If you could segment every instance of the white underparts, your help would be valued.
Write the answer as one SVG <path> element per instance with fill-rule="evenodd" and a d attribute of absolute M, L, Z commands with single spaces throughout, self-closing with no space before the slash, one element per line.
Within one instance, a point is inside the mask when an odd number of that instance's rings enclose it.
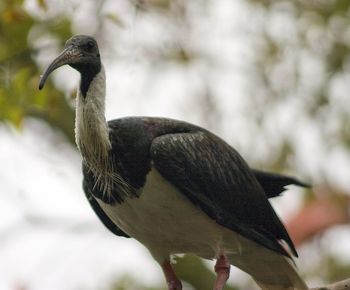
<path fill-rule="evenodd" d="M 224 253 L 231 263 L 251 275 L 264 290 L 304 290 L 308 289 L 298 274 L 293 264 L 287 258 L 256 243 L 227 228 L 220 225 L 204 213 L 202 209 L 196 206 L 182 193 L 165 179 L 161 175 L 156 169 L 152 168 L 147 176 L 146 181 L 139 198 L 127 198 L 123 203 L 114 205 L 106 204 L 101 200 L 97 200 L 102 209 L 119 228 L 145 245 L 160 264 L 169 259 L 170 254 L 192 253 L 207 259 L 215 258 Z"/>
<path fill-rule="evenodd" d="M 102 65 L 100 72 L 94 77 L 90 85 L 85 98 L 78 89 L 76 104 L 76 114 L 75 135 L 77 146 L 81 153 L 83 158 L 89 169 L 94 175 L 97 181 L 95 186 L 97 186 L 105 194 L 110 194 L 113 183 L 124 184 L 122 178 L 117 174 L 113 168 L 113 164 L 109 157 L 109 151 L 111 148 L 111 144 L 109 138 L 109 132 L 108 125 L 105 118 L 105 91 L 106 87 L 105 78 L 105 73 Z"/>
<path fill-rule="evenodd" d="M 206 258 L 210 258 L 215 257 L 222 245 L 223 232 L 219 226 L 202 211 L 191 203 L 186 197 L 160 175 L 156 169 L 152 168 L 152 170 L 148 173 L 145 185 L 139 198 L 128 198 L 121 204 L 109 205 L 98 199 L 99 204 L 105 212 L 118 227 L 145 245 L 151 252 L 155 259 L 161 262 L 169 258 L 169 254 L 194 253 Z"/>

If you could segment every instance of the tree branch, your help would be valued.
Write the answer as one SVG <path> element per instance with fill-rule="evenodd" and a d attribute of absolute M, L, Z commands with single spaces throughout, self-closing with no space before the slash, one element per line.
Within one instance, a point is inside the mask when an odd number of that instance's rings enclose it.
<path fill-rule="evenodd" d="M 331 284 L 327 286 L 322 287 L 312 288 L 309 290 L 349 290 L 350 288 L 350 278 L 348 279 L 347 279 Z"/>

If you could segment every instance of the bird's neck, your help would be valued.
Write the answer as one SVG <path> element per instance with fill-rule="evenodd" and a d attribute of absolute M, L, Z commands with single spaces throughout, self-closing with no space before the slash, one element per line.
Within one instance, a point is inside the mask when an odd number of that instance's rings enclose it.
<path fill-rule="evenodd" d="M 93 171 L 105 170 L 105 163 L 111 146 L 109 138 L 109 134 L 108 125 L 105 118 L 105 90 L 106 86 L 104 69 L 102 65 L 100 71 L 96 73 L 96 75 L 88 78 L 88 81 L 82 73 L 80 88 L 77 93 L 75 134 L 77 145 L 82 155 L 84 160 Z M 81 88 L 86 87 L 85 91 Z M 87 81 L 89 83 L 83 83 Z"/>

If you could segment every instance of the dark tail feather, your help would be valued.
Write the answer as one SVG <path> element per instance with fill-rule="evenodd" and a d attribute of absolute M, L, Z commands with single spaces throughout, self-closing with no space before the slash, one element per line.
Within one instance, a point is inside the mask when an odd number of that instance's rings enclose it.
<path fill-rule="evenodd" d="M 270 198 L 278 196 L 284 191 L 286 190 L 285 186 L 291 185 L 295 185 L 303 187 L 311 187 L 310 185 L 297 179 L 293 177 L 283 175 L 275 173 L 266 172 L 253 169 L 253 172 L 258 181 L 264 190 L 267 197 Z"/>

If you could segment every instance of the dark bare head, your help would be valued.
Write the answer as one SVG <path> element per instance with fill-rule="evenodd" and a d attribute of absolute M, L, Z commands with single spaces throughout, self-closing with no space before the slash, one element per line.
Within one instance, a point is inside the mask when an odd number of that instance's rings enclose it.
<path fill-rule="evenodd" d="M 80 88 L 83 95 L 85 96 L 88 89 L 89 85 L 92 80 L 101 69 L 101 64 L 100 55 L 97 43 L 95 39 L 89 36 L 83 35 L 75 35 L 66 42 L 63 52 L 49 65 L 41 77 L 39 85 L 39 89 L 43 88 L 46 81 L 51 72 L 60 67 L 64 65 L 69 65 L 81 73 L 81 83 Z"/>

